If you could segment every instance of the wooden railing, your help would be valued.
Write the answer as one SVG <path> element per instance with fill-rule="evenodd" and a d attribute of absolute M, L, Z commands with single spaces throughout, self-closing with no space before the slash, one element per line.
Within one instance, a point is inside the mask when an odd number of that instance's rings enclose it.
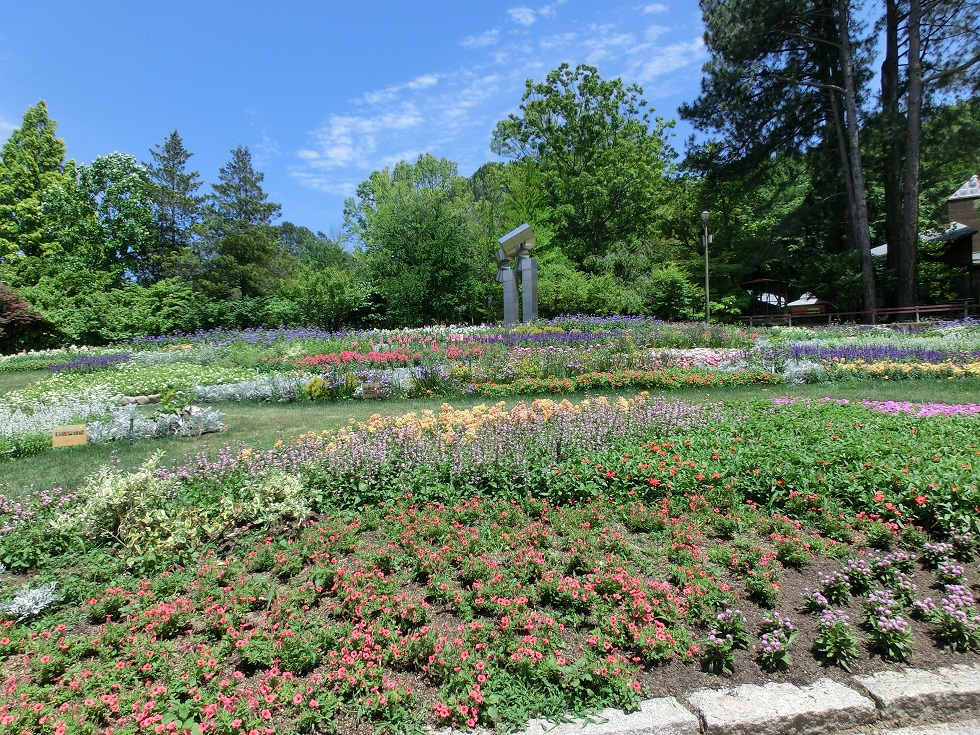
<path fill-rule="evenodd" d="M 917 322 L 938 317 L 946 317 L 950 319 L 965 317 L 980 313 L 980 305 L 972 301 L 960 301 L 938 305 L 929 305 L 895 308 L 881 308 L 868 311 L 835 312 L 798 314 L 787 313 L 756 315 L 737 317 L 737 321 L 750 325 L 785 324 L 792 326 L 794 322 L 801 323 L 865 322 L 876 323 L 905 322 Z"/>

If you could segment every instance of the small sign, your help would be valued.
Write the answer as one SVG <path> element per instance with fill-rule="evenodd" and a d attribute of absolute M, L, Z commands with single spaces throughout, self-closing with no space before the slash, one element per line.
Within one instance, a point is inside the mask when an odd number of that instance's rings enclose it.
<path fill-rule="evenodd" d="M 366 383 L 362 385 L 362 398 L 367 399 L 377 399 L 378 395 L 378 388 L 376 384 Z"/>
<path fill-rule="evenodd" d="M 87 444 L 87 433 L 85 424 L 79 425 L 68 425 L 54 426 L 52 429 L 52 447 L 61 447 Z"/>

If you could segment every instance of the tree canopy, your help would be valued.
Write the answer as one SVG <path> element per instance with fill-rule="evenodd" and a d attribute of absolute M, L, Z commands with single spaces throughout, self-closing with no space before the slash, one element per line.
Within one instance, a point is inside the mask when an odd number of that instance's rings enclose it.
<path fill-rule="evenodd" d="M 638 85 L 624 85 L 621 79 L 604 80 L 593 66 L 562 64 L 539 83 L 528 79 L 519 114 L 512 114 L 496 125 L 491 146 L 494 152 L 520 161 L 531 160 L 541 173 L 540 182 L 550 207 L 549 220 L 564 251 L 578 262 L 606 252 L 614 243 L 645 237 L 657 232 L 662 220 L 662 210 L 670 196 L 670 176 L 674 154 L 668 142 L 669 122 L 654 117 Z"/>

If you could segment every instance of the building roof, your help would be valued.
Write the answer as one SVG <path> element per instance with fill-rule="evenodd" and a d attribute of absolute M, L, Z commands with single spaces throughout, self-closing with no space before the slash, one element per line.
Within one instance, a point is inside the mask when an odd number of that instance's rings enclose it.
<path fill-rule="evenodd" d="M 980 230 L 972 226 L 957 222 L 953 222 L 941 230 L 929 230 L 920 233 L 920 241 L 925 242 L 946 242 L 977 234 Z M 870 251 L 872 256 L 878 257 L 887 255 L 888 251 L 888 243 L 873 247 Z"/>
<path fill-rule="evenodd" d="M 786 305 L 790 307 L 809 306 L 823 304 L 831 304 L 829 302 L 819 298 L 810 292 L 806 292 L 798 299 Z"/>
<path fill-rule="evenodd" d="M 980 176 L 975 174 L 966 182 L 961 185 L 947 200 L 950 201 L 960 199 L 980 198 Z"/>
<path fill-rule="evenodd" d="M 978 229 L 969 225 L 957 222 L 953 222 L 941 230 L 932 230 L 922 233 L 921 239 L 928 242 L 945 242 L 976 234 Z"/>

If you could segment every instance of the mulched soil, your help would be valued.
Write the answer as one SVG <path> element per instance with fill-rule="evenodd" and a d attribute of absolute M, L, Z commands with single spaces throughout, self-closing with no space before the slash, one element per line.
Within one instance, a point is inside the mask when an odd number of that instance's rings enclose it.
<path fill-rule="evenodd" d="M 818 558 L 800 570 L 787 569 L 783 575 L 780 601 L 775 608 L 784 615 L 788 615 L 797 629 L 798 637 L 792 647 L 792 662 L 788 671 L 781 674 L 766 671 L 759 665 L 752 650 L 740 650 L 735 654 L 734 674 L 720 676 L 704 672 L 697 663 L 686 664 L 675 661 L 644 674 L 641 679 L 650 697 L 671 696 L 679 697 L 700 688 L 728 688 L 746 684 L 762 685 L 772 681 L 786 682 L 799 686 L 810 684 L 823 677 L 848 684 L 853 676 L 885 671 L 912 668 L 931 670 L 961 664 L 980 666 L 980 652 L 960 653 L 941 647 L 930 633 L 930 624 L 917 620 L 912 621 L 914 655 L 907 664 L 890 663 L 870 651 L 866 641 L 860 645 L 858 658 L 851 664 L 851 674 L 838 666 L 824 666 L 813 656 L 812 647 L 820 616 L 803 611 L 804 588 L 815 588 L 818 572 L 826 573 L 840 568 L 839 563 L 832 559 Z M 919 590 L 918 597 L 930 596 L 938 601 L 943 589 L 932 573 L 917 566 L 912 578 Z M 767 610 L 744 598 L 736 606 L 744 613 L 750 633 L 754 637 Z M 862 619 L 861 597 L 852 597 L 849 605 L 843 608 L 850 617 L 851 622 L 864 637 L 859 623 Z M 975 597 L 980 596 L 980 585 L 974 583 L 971 587 Z M 977 574 L 967 576 L 976 581 Z"/>

